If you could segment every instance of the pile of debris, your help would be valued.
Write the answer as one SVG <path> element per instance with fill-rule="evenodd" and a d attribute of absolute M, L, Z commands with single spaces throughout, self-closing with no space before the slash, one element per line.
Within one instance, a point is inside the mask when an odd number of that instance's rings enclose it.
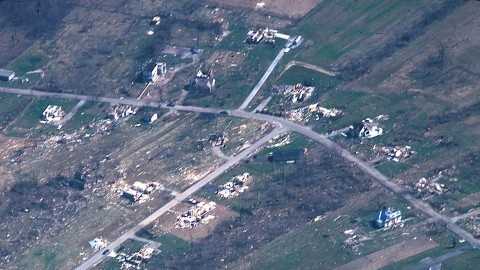
<path fill-rule="evenodd" d="M 240 175 L 233 177 L 231 181 L 227 182 L 224 184 L 219 186 L 217 191 L 216 194 L 220 197 L 226 199 L 227 199 L 239 196 L 239 194 L 244 192 L 244 191 L 248 189 L 248 185 L 246 185 L 252 181 L 252 176 L 247 172 Z"/>
<path fill-rule="evenodd" d="M 289 100 L 293 103 L 299 103 L 305 101 L 310 98 L 313 93 L 315 89 L 315 87 L 311 86 L 304 86 L 303 84 L 297 83 L 299 84 L 292 85 L 288 85 L 276 88 L 277 91 L 282 94 Z"/>
<path fill-rule="evenodd" d="M 245 42 L 248 44 L 258 44 L 263 41 L 263 42 L 273 44 L 275 43 L 275 37 L 277 36 L 278 32 L 277 30 L 266 28 L 265 29 L 259 28 L 261 29 L 254 30 L 250 30 L 247 34 L 247 38 Z"/>
<path fill-rule="evenodd" d="M 284 146 L 290 144 L 292 141 L 290 133 L 285 135 L 279 135 L 269 141 L 269 146 L 268 144 L 267 148 L 276 148 Z"/>
<path fill-rule="evenodd" d="M 371 119 L 372 118 L 367 118 L 360 123 L 359 123 L 349 126 L 346 131 L 342 132 L 342 135 L 348 138 L 352 138 L 369 139 L 377 137 L 382 135 L 383 133 L 383 128 L 380 127 L 378 122 Z"/>
<path fill-rule="evenodd" d="M 115 257 L 116 260 L 120 263 L 121 263 L 121 269 L 123 270 L 134 269 L 142 269 L 141 265 L 146 262 L 154 255 L 155 251 L 155 249 L 147 246 L 144 246 L 144 247 L 137 252 L 136 252 L 132 254 L 127 254 L 122 252 L 116 253 L 112 252 L 111 257 Z"/>
<path fill-rule="evenodd" d="M 408 146 L 387 146 L 381 147 L 379 151 L 382 155 L 386 156 L 387 159 L 392 161 L 397 162 L 403 161 L 407 159 L 416 153 L 416 152 L 412 150 L 412 147 L 407 145 Z M 373 148 L 375 152 L 376 149 L 376 145 Z"/>
<path fill-rule="evenodd" d="M 469 217 L 465 220 L 465 227 L 473 234 L 475 238 L 479 238 L 480 236 L 480 218 L 478 215 L 474 215 Z"/>
<path fill-rule="evenodd" d="M 192 84 L 195 88 L 200 89 L 200 90 L 205 89 L 211 92 L 215 88 L 216 80 L 214 77 L 212 69 L 204 70 L 201 67 L 197 72 L 197 73 Z"/>
<path fill-rule="evenodd" d="M 46 109 L 44 110 L 43 114 L 44 120 L 39 121 L 42 123 L 56 124 L 60 123 L 65 116 L 65 112 L 63 110 L 61 106 L 53 105 L 48 105 Z"/>
<path fill-rule="evenodd" d="M 438 195 L 442 194 L 448 190 L 445 184 L 438 183 L 439 177 L 435 177 L 430 179 L 423 177 L 416 182 L 418 183 L 415 183 L 414 188 L 418 195 L 422 196 L 422 197 L 426 195 Z"/>
<path fill-rule="evenodd" d="M 132 203 L 142 203 L 146 201 L 150 198 L 150 194 L 151 194 L 161 186 L 160 184 L 155 182 L 145 183 L 139 181 L 135 181 L 133 185 L 124 187 L 122 190 L 122 197 L 128 200 Z"/>
<path fill-rule="evenodd" d="M 400 210 L 396 210 L 392 208 L 388 207 L 389 208 L 384 208 L 380 210 L 375 221 L 375 223 L 378 228 L 382 228 L 386 230 L 392 229 L 398 227 L 402 227 L 404 226 L 404 222 L 402 219 L 402 214 Z"/>
<path fill-rule="evenodd" d="M 212 212 L 216 207 L 216 202 L 199 202 L 195 200 L 189 200 L 193 205 L 192 207 L 182 214 L 178 216 L 175 224 L 175 228 L 184 229 L 192 229 L 196 227 L 200 224 L 207 224 L 216 217 L 208 213 Z"/>
<path fill-rule="evenodd" d="M 112 115 L 115 121 L 116 121 L 122 118 L 125 118 L 131 115 L 135 115 L 137 112 L 137 108 L 127 105 L 116 105 L 112 107 L 112 112 L 111 110 L 110 115 Z"/>
<path fill-rule="evenodd" d="M 221 147 L 225 146 L 225 145 L 228 141 L 228 140 L 223 133 L 216 133 L 214 134 L 210 134 L 208 140 L 211 145 L 217 147 Z"/>
<path fill-rule="evenodd" d="M 319 103 L 317 103 L 301 108 L 297 109 L 287 112 L 287 117 L 289 120 L 302 122 L 301 121 L 309 122 L 313 119 L 318 120 L 321 118 L 333 118 L 341 116 L 343 113 L 342 111 L 335 108 L 328 109 L 320 106 Z"/>
<path fill-rule="evenodd" d="M 369 240 L 369 238 L 365 236 L 358 234 L 357 234 L 355 229 L 350 229 L 345 231 L 344 230 L 344 234 L 349 237 L 348 238 L 344 240 L 344 247 L 350 249 L 355 253 L 358 255 L 360 255 L 359 249 L 363 241 Z"/>
<path fill-rule="evenodd" d="M 108 244 L 108 242 L 104 239 L 100 237 L 101 238 L 96 238 L 88 242 L 91 248 L 92 248 L 96 251 L 106 248 Z"/>

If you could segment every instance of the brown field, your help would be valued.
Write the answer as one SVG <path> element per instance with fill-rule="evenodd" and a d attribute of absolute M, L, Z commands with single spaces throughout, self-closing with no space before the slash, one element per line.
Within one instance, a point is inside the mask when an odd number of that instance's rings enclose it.
<path fill-rule="evenodd" d="M 438 245 L 435 241 L 424 238 L 416 238 L 407 240 L 387 248 L 358 259 L 337 268 L 335 270 L 374 270 L 379 269 L 386 266 L 390 264 L 407 258 L 423 252 L 433 248 Z"/>
<path fill-rule="evenodd" d="M 300 1 L 294 0 L 263 0 L 265 1 L 257 0 L 211 0 L 211 2 L 225 6 L 239 7 L 251 9 L 256 9 L 257 3 L 261 2 L 265 3 L 264 7 L 258 10 L 264 11 L 275 14 L 281 16 L 286 16 L 292 18 L 299 18 L 303 16 L 313 9 L 316 5 L 323 0 L 304 0 Z"/>
<path fill-rule="evenodd" d="M 209 214 L 216 216 L 215 219 L 211 220 L 208 224 L 202 224 L 195 228 L 190 230 L 186 229 L 179 229 L 175 227 L 176 216 L 182 213 L 188 209 L 191 205 L 187 203 L 183 203 L 178 206 L 172 211 L 163 216 L 160 221 L 154 227 L 155 229 L 159 229 L 163 232 L 170 233 L 186 241 L 194 241 L 199 240 L 208 236 L 212 232 L 213 232 L 216 226 L 227 220 L 231 219 L 238 216 L 238 214 L 224 206 L 217 204 L 216 209 Z"/>

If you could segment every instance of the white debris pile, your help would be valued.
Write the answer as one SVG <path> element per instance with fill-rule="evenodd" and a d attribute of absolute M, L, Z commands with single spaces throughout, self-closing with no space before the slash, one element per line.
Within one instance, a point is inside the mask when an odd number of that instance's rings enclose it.
<path fill-rule="evenodd" d="M 53 105 L 48 105 L 46 109 L 44 110 L 43 114 L 44 120 L 41 121 L 41 123 L 58 123 L 62 120 L 65 115 L 65 113 L 62 108 L 61 106 Z"/>
<path fill-rule="evenodd" d="M 423 177 L 416 182 L 418 183 L 415 183 L 414 188 L 417 193 L 418 194 L 422 196 L 429 195 L 439 195 L 444 193 L 448 190 L 445 184 L 439 183 L 438 182 L 439 177 L 430 178 L 430 179 Z"/>
<path fill-rule="evenodd" d="M 215 134 L 210 134 L 209 137 L 208 141 L 210 142 L 212 146 L 223 147 L 228 141 L 228 140 L 223 133 L 213 133 Z"/>
<path fill-rule="evenodd" d="M 480 219 L 479 215 L 473 215 L 466 218 L 465 222 L 465 226 L 469 231 L 473 233 L 474 237 L 476 238 L 480 237 Z"/>
<path fill-rule="evenodd" d="M 344 240 L 344 247 L 350 249 L 355 253 L 358 255 L 360 254 L 359 249 L 363 242 L 370 239 L 367 237 L 356 233 L 356 229 L 349 229 L 351 230 L 347 230 L 343 233 L 348 237 Z"/>
<path fill-rule="evenodd" d="M 335 108 L 328 109 L 320 106 L 319 103 L 317 103 L 301 108 L 300 108 L 287 112 L 287 116 L 289 120 L 296 121 L 304 121 L 308 122 L 312 120 L 312 119 L 317 120 L 321 118 L 334 118 L 342 115 L 343 113 L 342 111 Z"/>
<path fill-rule="evenodd" d="M 352 138 L 369 139 L 377 137 L 383 135 L 383 128 L 380 127 L 378 122 L 379 118 L 377 116 L 376 120 L 369 118 L 364 119 L 361 123 L 358 123 L 350 126 L 343 132 L 341 134 L 346 137 Z"/>
<path fill-rule="evenodd" d="M 380 148 L 379 150 L 380 154 L 384 155 L 389 160 L 397 162 L 403 161 L 407 159 L 416 153 L 416 152 L 412 150 L 412 147 L 407 145 L 408 146 L 385 146 Z M 376 144 L 373 148 L 374 148 L 375 151 L 377 149 Z"/>
<path fill-rule="evenodd" d="M 129 186 L 125 186 L 122 190 L 122 197 L 123 197 L 129 200 L 130 202 L 135 203 L 142 203 L 150 199 L 150 194 L 161 187 L 162 186 L 158 183 L 154 182 L 146 183 L 138 181 L 136 181 L 133 185 Z"/>
<path fill-rule="evenodd" d="M 191 199 L 191 203 L 194 204 L 192 207 L 182 214 L 178 216 L 175 224 L 175 228 L 186 229 L 192 229 L 196 227 L 201 224 L 207 224 L 216 217 L 210 214 L 216 207 L 216 202 L 198 202 Z"/>
<path fill-rule="evenodd" d="M 245 42 L 249 44 L 257 44 L 263 41 L 263 42 L 268 43 L 275 43 L 275 38 L 278 32 L 278 31 L 273 29 L 265 28 L 264 29 L 260 28 L 261 29 L 254 30 L 250 30 L 247 34 L 247 38 Z"/>
<path fill-rule="evenodd" d="M 315 87 L 311 86 L 304 86 L 303 84 L 297 83 L 299 84 L 292 85 L 288 85 L 277 88 L 277 90 L 289 100 L 293 103 L 299 103 L 308 100 L 312 95 L 315 89 Z"/>
<path fill-rule="evenodd" d="M 145 246 L 137 252 L 130 254 L 123 253 L 123 252 L 116 254 L 115 258 L 120 264 L 121 262 L 121 268 L 119 268 L 123 270 L 136 269 L 142 269 L 142 264 L 146 263 L 155 253 L 156 250 L 150 247 L 146 246 Z"/>
<path fill-rule="evenodd" d="M 240 175 L 238 175 L 232 178 L 232 180 L 224 184 L 219 186 L 217 192 L 216 192 L 219 197 L 227 199 L 239 196 L 239 194 L 244 192 L 244 191 L 248 189 L 248 185 L 246 185 L 252 181 L 252 176 L 247 172 Z"/>
<path fill-rule="evenodd" d="M 271 148 L 275 148 L 284 146 L 290 144 L 292 141 L 290 133 L 285 135 L 279 135 L 269 141 L 269 145 L 266 147 Z"/>
<path fill-rule="evenodd" d="M 91 248 L 92 248 L 97 251 L 102 249 L 106 247 L 107 247 L 108 243 L 106 240 L 100 237 L 98 238 L 96 238 L 88 242 Z"/>
<path fill-rule="evenodd" d="M 131 106 L 127 105 L 116 105 L 112 107 L 110 114 L 111 115 L 112 115 L 115 120 L 120 120 L 118 119 L 129 117 L 127 116 L 135 115 L 137 111 L 137 109 Z"/>

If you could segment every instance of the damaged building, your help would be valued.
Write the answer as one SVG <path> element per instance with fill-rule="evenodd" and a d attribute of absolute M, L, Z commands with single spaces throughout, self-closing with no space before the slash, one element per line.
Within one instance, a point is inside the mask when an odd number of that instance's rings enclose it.
<path fill-rule="evenodd" d="M 311 86 L 306 86 L 300 83 L 293 85 L 288 85 L 275 87 L 275 91 L 282 95 L 289 101 L 292 103 L 300 103 L 305 101 L 309 99 L 312 95 L 315 89 L 315 87 Z"/>
<path fill-rule="evenodd" d="M 219 186 L 216 193 L 219 197 L 226 199 L 236 197 L 241 193 L 248 189 L 248 185 L 252 180 L 252 176 L 247 172 L 240 175 L 233 177 L 231 181 L 229 181 L 224 184 Z"/>
<path fill-rule="evenodd" d="M 192 89 L 199 91 L 207 91 L 211 93 L 215 87 L 216 81 L 213 74 L 213 70 L 212 69 L 208 69 L 206 70 L 202 68 L 200 68 L 197 72 L 194 79 L 193 80 L 190 84 L 189 88 Z"/>
<path fill-rule="evenodd" d="M 121 265 L 121 270 L 138 269 L 136 270 L 142 269 L 142 265 L 149 261 L 156 252 L 157 251 L 153 248 L 148 246 L 143 246 L 139 251 L 132 254 L 127 254 L 123 252 L 115 253 L 111 254 L 110 256 L 115 258 Z"/>
<path fill-rule="evenodd" d="M 128 117 L 136 114 L 138 109 L 133 107 L 134 106 L 126 105 L 116 105 L 112 107 L 110 114 L 114 119 L 114 120 L 118 121 L 120 119 Z"/>
<path fill-rule="evenodd" d="M 407 145 L 408 146 L 388 146 L 380 147 L 379 149 L 375 145 L 373 150 L 376 151 L 378 150 L 379 154 L 383 155 L 384 156 L 389 160 L 396 162 L 400 162 L 405 160 L 409 158 L 416 153 L 416 152 L 412 150 L 412 147 Z"/>
<path fill-rule="evenodd" d="M 369 139 L 377 137 L 383 135 L 383 128 L 380 127 L 377 121 L 375 121 L 370 118 L 366 118 L 365 120 L 362 120 L 362 122 L 351 125 L 346 131 L 342 132 L 342 135 L 348 138 L 352 138 Z"/>
<path fill-rule="evenodd" d="M 65 113 L 61 106 L 53 105 L 48 105 L 46 109 L 44 111 L 42 115 L 43 115 L 43 120 L 41 120 L 41 123 L 53 123 L 55 124 L 61 122 L 64 117 L 65 117 Z"/>
<path fill-rule="evenodd" d="M 211 220 L 215 218 L 215 216 L 210 214 L 216 207 L 216 202 L 198 202 L 194 200 L 189 201 L 194 205 L 188 209 L 188 210 L 177 217 L 175 224 L 175 228 L 184 229 L 192 229 L 202 224 L 208 224 Z"/>
<path fill-rule="evenodd" d="M 386 230 L 391 229 L 397 227 L 403 227 L 404 223 L 402 219 L 402 214 L 400 210 L 396 210 L 392 208 L 388 207 L 389 208 L 384 208 L 379 211 L 376 218 L 375 223 L 377 228 L 382 228 Z"/>
<path fill-rule="evenodd" d="M 122 188 L 122 198 L 126 199 L 127 200 L 131 203 L 142 203 L 146 201 L 150 198 L 150 194 L 157 190 L 160 186 L 160 184 L 154 182 L 146 183 L 145 183 L 137 181 L 133 183 L 135 184 Z"/>
<path fill-rule="evenodd" d="M 328 109 L 328 108 L 323 107 L 318 103 L 316 103 L 311 105 L 293 110 L 287 112 L 287 117 L 289 120 L 301 122 L 308 122 L 312 120 L 318 120 L 322 118 L 335 118 L 344 115 L 342 111 L 335 108 Z"/>

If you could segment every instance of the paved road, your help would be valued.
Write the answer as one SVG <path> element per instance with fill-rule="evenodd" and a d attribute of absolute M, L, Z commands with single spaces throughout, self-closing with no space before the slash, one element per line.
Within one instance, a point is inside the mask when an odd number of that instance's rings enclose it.
<path fill-rule="evenodd" d="M 289 121 L 281 118 L 268 115 L 264 115 L 237 110 L 230 112 L 233 116 L 279 123 L 290 130 L 301 134 L 312 139 L 338 154 L 348 161 L 353 163 L 379 183 L 388 189 L 404 198 L 406 200 L 413 206 L 425 214 L 436 220 L 445 223 L 448 229 L 467 241 L 475 248 L 480 248 L 480 240 L 474 238 L 472 234 L 468 232 L 459 226 L 450 218 L 442 215 L 435 211 L 430 205 L 406 192 L 400 185 L 398 185 L 369 164 L 359 159 L 343 148 L 339 145 L 329 139 L 325 136 L 318 133 L 309 128 Z"/>
<path fill-rule="evenodd" d="M 115 105 L 121 104 L 142 107 L 166 107 L 166 106 L 157 102 L 151 102 L 134 99 L 126 98 L 119 98 L 101 97 L 75 94 L 54 92 L 41 91 L 37 90 L 0 87 L 0 93 L 4 93 L 22 95 L 28 96 L 45 97 L 52 97 L 57 98 L 90 101 L 108 103 Z"/>
<path fill-rule="evenodd" d="M 226 111 L 222 109 L 208 108 L 204 108 L 192 106 L 184 106 L 178 105 L 171 107 L 155 102 L 145 102 L 134 99 L 124 99 L 101 97 L 96 97 L 81 95 L 46 92 L 26 89 L 0 88 L 0 93 L 6 93 L 44 97 L 52 97 L 76 99 L 91 101 L 106 102 L 114 104 L 123 104 L 135 106 L 142 106 L 168 108 L 180 111 L 203 113 L 223 114 L 223 113 L 242 118 L 260 120 L 281 125 L 288 129 L 308 137 L 336 152 L 345 159 L 355 164 L 366 173 L 371 176 L 378 182 L 390 190 L 401 196 L 405 199 L 413 206 L 429 216 L 433 219 L 444 222 L 450 230 L 471 244 L 474 248 L 480 248 L 480 240 L 475 239 L 471 234 L 454 223 L 459 219 L 444 216 L 435 211 L 432 207 L 423 201 L 416 198 L 407 193 L 402 187 L 396 184 L 369 164 L 360 160 L 325 136 L 315 132 L 309 128 L 289 121 L 282 118 L 276 117 L 269 115 L 247 112 L 242 110 Z"/>
<path fill-rule="evenodd" d="M 285 50 L 286 49 L 282 48 L 265 73 L 258 83 L 255 86 L 248 96 L 244 101 L 238 109 L 242 110 L 246 109 L 257 94 L 266 81 L 269 77 L 273 71 L 285 54 Z"/>
<path fill-rule="evenodd" d="M 274 130 L 256 142 L 236 156 L 232 157 L 217 169 L 200 180 L 183 192 L 177 194 L 176 197 L 163 206 L 112 242 L 104 249 L 96 253 L 91 257 L 75 269 L 80 270 L 84 270 L 89 269 L 99 264 L 106 256 L 101 254 L 105 250 L 116 250 L 124 242 L 129 239 L 134 238 L 136 233 L 143 228 L 147 226 L 164 214 L 199 190 L 210 182 L 241 161 L 262 148 L 268 141 L 287 131 L 283 128 L 275 128 Z"/>

